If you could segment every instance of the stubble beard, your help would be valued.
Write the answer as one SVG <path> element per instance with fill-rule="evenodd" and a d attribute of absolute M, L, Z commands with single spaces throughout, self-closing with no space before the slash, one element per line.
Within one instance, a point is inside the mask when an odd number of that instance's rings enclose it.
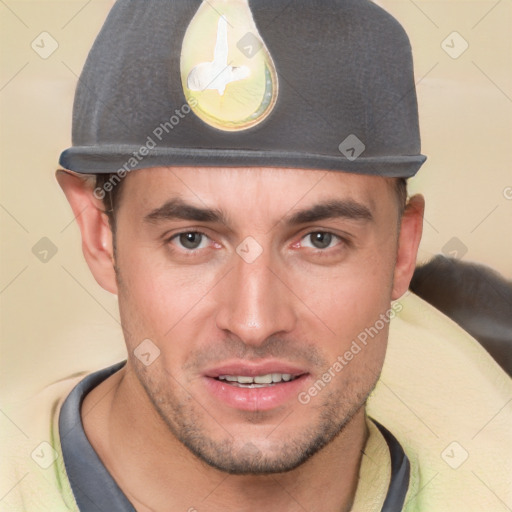
<path fill-rule="evenodd" d="M 280 425 L 271 434 L 273 442 L 269 445 L 268 428 L 262 429 L 265 447 L 263 452 L 256 440 L 237 438 L 231 433 L 230 425 L 223 425 L 222 420 L 197 402 L 195 398 L 183 391 L 184 398 L 179 397 L 174 390 L 184 390 L 164 369 L 160 379 L 154 379 L 146 367 L 134 364 L 135 372 L 152 405 L 168 428 L 170 434 L 189 450 L 198 459 L 209 466 L 226 473 L 237 475 L 264 475 L 291 471 L 302 465 L 340 435 L 364 406 L 369 395 L 375 386 L 378 376 L 368 385 L 364 386 L 362 381 L 352 382 L 341 392 L 325 390 L 314 399 L 320 400 L 323 392 L 327 395 L 314 411 L 321 410 L 317 420 L 300 432 L 291 434 L 283 425 L 279 436 Z M 312 416 L 311 410 L 298 402 L 286 419 L 293 422 L 293 415 Z M 248 423 L 251 423 L 250 415 L 258 416 L 257 412 L 248 414 Z"/>

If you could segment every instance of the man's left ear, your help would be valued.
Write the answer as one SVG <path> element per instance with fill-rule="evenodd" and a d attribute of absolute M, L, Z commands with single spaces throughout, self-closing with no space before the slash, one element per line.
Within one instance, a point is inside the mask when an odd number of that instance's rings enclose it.
<path fill-rule="evenodd" d="M 402 217 L 398 246 L 397 257 L 395 268 L 392 295 L 392 299 L 396 300 L 408 290 L 411 279 L 416 266 L 416 261 L 419 244 L 421 240 L 425 203 L 423 195 L 418 194 L 411 197 L 408 202 Z"/>

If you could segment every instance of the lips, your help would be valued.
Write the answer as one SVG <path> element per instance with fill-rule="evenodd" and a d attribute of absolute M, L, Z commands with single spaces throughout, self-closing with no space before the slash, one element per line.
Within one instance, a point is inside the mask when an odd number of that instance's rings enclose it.
<path fill-rule="evenodd" d="M 215 401 L 219 401 L 230 408 L 249 411 L 264 411 L 279 407 L 295 399 L 309 373 L 304 369 L 284 362 L 274 361 L 269 361 L 264 363 L 237 363 L 227 364 L 207 370 L 204 375 L 204 382 L 207 391 Z"/>
<path fill-rule="evenodd" d="M 253 377 L 263 376 L 271 374 L 290 375 L 296 377 L 308 372 L 306 370 L 297 366 L 291 365 L 289 363 L 276 361 L 268 361 L 263 363 L 251 363 L 247 362 L 241 363 L 229 363 L 206 370 L 203 374 L 207 377 L 214 378 L 218 378 L 222 376 L 238 376 Z"/>

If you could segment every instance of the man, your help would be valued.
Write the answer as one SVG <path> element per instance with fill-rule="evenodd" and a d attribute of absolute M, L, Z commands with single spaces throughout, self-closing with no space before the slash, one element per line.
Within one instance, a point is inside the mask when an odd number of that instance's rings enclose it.
<path fill-rule="evenodd" d="M 63 153 L 57 178 L 73 210 L 82 235 L 83 255 L 101 287 L 117 295 L 127 351 L 127 362 L 50 386 L 41 401 L 47 412 L 38 417 L 54 459 L 37 473 L 30 469 L 29 483 L 19 483 L 24 466 L 9 450 L 8 459 L 14 463 L 13 489 L 1 503 L 5 510 L 167 510 L 298 510 L 367 511 L 428 510 L 496 510 L 510 502 L 505 453 L 511 446 L 506 424 L 512 392 L 509 380 L 477 343 L 433 309 L 407 293 L 421 236 L 424 201 L 418 194 L 405 202 L 404 180 L 417 172 L 425 158 L 420 154 L 416 100 L 409 43 L 400 25 L 373 3 L 360 0 L 298 2 L 285 6 L 272 2 L 212 2 L 199 5 L 181 2 L 118 0 L 88 57 L 75 98 L 73 147 Z M 402 323 L 388 347 L 391 320 Z M 19 453 L 27 443 L 12 435 L 12 445 Z M 31 459 L 49 459 L 46 444 Z"/>

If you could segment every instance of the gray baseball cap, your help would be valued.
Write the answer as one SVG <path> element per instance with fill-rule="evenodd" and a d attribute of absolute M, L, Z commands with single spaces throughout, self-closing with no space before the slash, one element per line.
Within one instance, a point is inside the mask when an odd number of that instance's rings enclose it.
<path fill-rule="evenodd" d="M 395 177 L 413 177 L 426 159 L 420 152 L 418 114 L 411 49 L 407 35 L 399 23 L 385 11 L 368 0 L 222 0 L 117 0 L 90 52 L 77 86 L 73 112 L 73 145 L 59 156 L 62 167 L 81 173 L 113 173 L 159 166 L 245 167 L 279 167 L 332 170 Z"/>

